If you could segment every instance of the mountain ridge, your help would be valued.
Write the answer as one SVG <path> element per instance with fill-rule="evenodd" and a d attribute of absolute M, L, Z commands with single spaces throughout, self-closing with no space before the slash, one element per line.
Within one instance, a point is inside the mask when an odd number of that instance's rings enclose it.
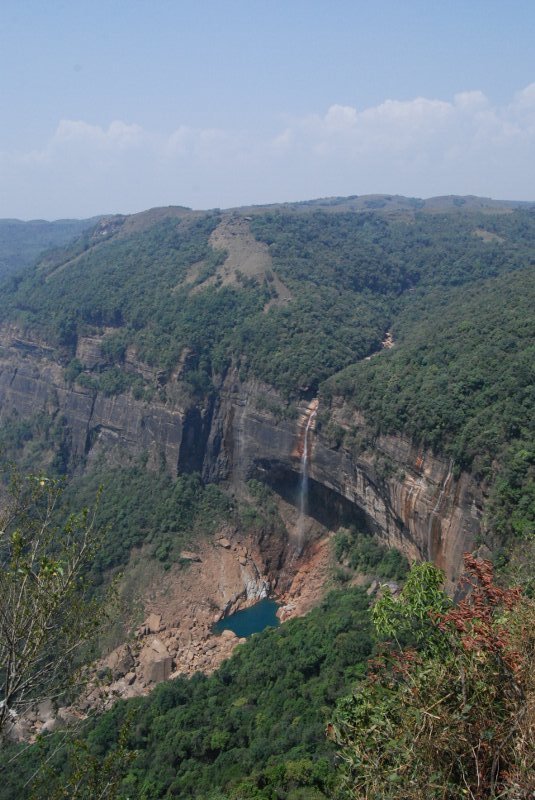
<path fill-rule="evenodd" d="M 26 219 L 12 218 L 0 218 L 0 223 L 14 223 L 22 225 L 51 224 L 78 222 L 96 223 L 102 219 L 110 219 L 116 217 L 135 217 L 140 215 L 166 211 L 199 213 L 220 212 L 244 212 L 249 209 L 259 211 L 266 210 L 300 208 L 330 208 L 347 205 L 356 209 L 379 211 L 383 207 L 398 204 L 407 208 L 426 208 L 431 209 L 444 208 L 474 210 L 483 208 L 496 209 L 535 208 L 535 201 L 519 200 L 504 200 L 476 195 L 439 195 L 422 198 L 386 193 L 373 193 L 364 195 L 332 196 L 320 197 L 307 200 L 287 201 L 279 201 L 271 203 L 246 204 L 221 208 L 215 207 L 200 209 L 179 205 L 155 206 L 135 212 L 124 213 L 118 212 L 101 213 L 88 218 L 61 218 L 50 220 L 43 218 Z M 372 205 L 377 202 L 385 205 Z"/>

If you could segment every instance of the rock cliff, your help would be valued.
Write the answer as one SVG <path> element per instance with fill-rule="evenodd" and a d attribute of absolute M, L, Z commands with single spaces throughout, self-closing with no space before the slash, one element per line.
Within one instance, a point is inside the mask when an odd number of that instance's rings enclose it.
<path fill-rule="evenodd" d="M 481 488 L 467 472 L 454 477 L 453 467 L 448 459 L 418 448 L 401 435 L 372 437 L 363 415 L 341 402 L 334 401 L 320 411 L 310 428 L 308 473 L 310 484 L 309 514 L 328 525 L 341 521 L 357 521 L 366 523 L 386 545 L 398 548 L 411 559 L 430 559 L 443 568 L 452 584 L 457 581 L 463 552 L 472 548 L 481 527 L 484 498 Z M 313 401 L 299 405 L 296 419 L 281 419 L 277 411 L 267 410 L 282 404 L 276 393 L 269 387 L 254 383 L 242 384 L 231 374 L 221 388 L 219 400 L 213 415 L 204 464 L 205 478 L 213 480 L 227 479 L 237 481 L 257 476 L 266 481 L 286 499 L 296 501 L 300 476 L 305 430 Z M 335 443 L 322 421 L 322 417 L 337 428 Z"/>
<path fill-rule="evenodd" d="M 0 334 L 0 422 L 13 414 L 26 417 L 42 412 L 62 418 L 68 431 L 73 462 L 82 464 L 104 453 L 110 459 L 147 453 L 149 466 L 164 462 L 171 473 L 199 471 L 207 481 L 227 482 L 238 491 L 245 480 L 255 477 L 267 482 L 288 502 L 296 506 L 306 422 L 309 418 L 309 403 L 304 402 L 290 410 L 272 388 L 256 382 L 242 382 L 234 369 L 222 378 L 214 400 L 196 406 L 173 398 L 173 392 L 149 402 L 135 399 L 130 393 L 107 397 L 96 391 L 65 383 L 63 369 L 46 343 L 26 340 L 15 328 L 4 328 Z M 482 522 L 483 492 L 469 474 L 455 475 L 448 460 L 417 448 L 402 436 L 373 437 L 362 415 L 338 400 L 323 408 L 322 403 L 310 429 L 308 442 L 309 514 L 328 525 L 357 518 L 367 524 L 388 546 L 396 546 L 411 558 L 430 558 L 443 568 L 452 584 L 457 580 L 462 553 L 473 546 Z M 94 363 L 99 357 L 97 339 L 81 341 L 78 350 Z M 142 372 L 144 367 L 130 357 L 129 368 Z"/>

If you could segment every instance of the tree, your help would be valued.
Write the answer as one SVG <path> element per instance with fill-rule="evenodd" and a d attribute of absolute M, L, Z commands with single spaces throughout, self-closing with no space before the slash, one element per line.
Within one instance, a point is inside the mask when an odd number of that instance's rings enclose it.
<path fill-rule="evenodd" d="M 115 800 L 119 795 L 121 784 L 127 772 L 128 767 L 136 757 L 136 752 L 128 749 L 127 739 L 130 732 L 130 719 L 128 715 L 126 720 L 119 731 L 117 746 L 112 748 L 104 755 L 92 753 L 86 740 L 80 739 L 68 743 L 61 750 L 61 769 L 54 769 L 46 755 L 42 758 L 43 763 L 31 784 L 30 800 L 41 800 L 44 796 L 51 800 Z"/>
<path fill-rule="evenodd" d="M 90 641 L 100 624 L 102 608 L 96 599 L 88 599 L 87 573 L 101 540 L 101 532 L 95 527 L 95 510 L 86 509 L 62 519 L 60 506 L 61 486 L 59 482 L 40 476 L 23 477 L 13 469 L 0 501 L 0 741 L 9 734 L 21 713 L 44 698 L 54 700 L 65 694 L 80 676 L 80 654 L 82 647 Z"/>
<path fill-rule="evenodd" d="M 452 603 L 443 590 L 445 574 L 430 562 L 414 563 L 398 599 L 393 596 L 388 586 L 384 587 L 381 596 L 372 608 L 372 618 L 377 631 L 381 636 L 394 637 L 399 645 L 399 638 L 408 638 L 430 649 L 436 642 L 437 634 L 436 627 L 433 623 L 433 617 L 446 611 Z M 438 634 L 439 639 L 443 638 Z"/>
<path fill-rule="evenodd" d="M 390 650 L 370 665 L 369 675 L 353 695 L 340 703 L 334 723 L 329 728 L 330 735 L 338 744 L 343 765 L 341 794 L 347 798 L 394 800 L 444 800 L 503 798 L 518 800 L 534 797 L 535 779 L 535 604 L 516 589 L 502 589 L 494 583 L 492 564 L 465 553 L 467 596 L 456 606 L 436 612 L 436 596 L 427 618 L 434 631 L 431 648 L 421 641 L 419 649 Z M 433 570 L 421 571 L 411 591 L 433 597 L 436 587 L 429 592 L 421 578 L 433 577 Z M 387 626 L 391 635 L 396 633 L 396 621 L 401 618 L 405 626 L 408 618 L 396 609 Z M 422 621 L 420 613 L 416 615 L 417 631 Z M 380 618 L 383 623 L 388 615 L 382 612 Z"/>

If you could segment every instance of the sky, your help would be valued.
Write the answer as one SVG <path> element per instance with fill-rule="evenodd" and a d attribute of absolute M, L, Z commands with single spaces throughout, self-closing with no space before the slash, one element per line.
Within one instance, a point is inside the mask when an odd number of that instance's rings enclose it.
<path fill-rule="evenodd" d="M 424 197 L 446 194 L 473 194 L 503 199 L 535 200 L 535 0 L 196 0 L 23 0 L 0 0 L 0 217 L 57 219 L 139 211 L 153 206 L 176 205 L 210 208 L 376 193 Z"/>

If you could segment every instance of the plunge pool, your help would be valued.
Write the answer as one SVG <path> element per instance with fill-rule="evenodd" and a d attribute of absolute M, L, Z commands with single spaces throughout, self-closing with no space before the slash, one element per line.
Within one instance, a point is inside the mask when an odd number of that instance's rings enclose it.
<path fill-rule="evenodd" d="M 239 637 L 247 637 L 255 633 L 259 633 L 268 627 L 276 627 L 281 623 L 276 615 L 279 605 L 276 601 L 267 598 L 246 609 L 240 610 L 231 615 L 220 620 L 214 625 L 214 631 L 219 633 L 225 630 L 231 630 Z"/>

